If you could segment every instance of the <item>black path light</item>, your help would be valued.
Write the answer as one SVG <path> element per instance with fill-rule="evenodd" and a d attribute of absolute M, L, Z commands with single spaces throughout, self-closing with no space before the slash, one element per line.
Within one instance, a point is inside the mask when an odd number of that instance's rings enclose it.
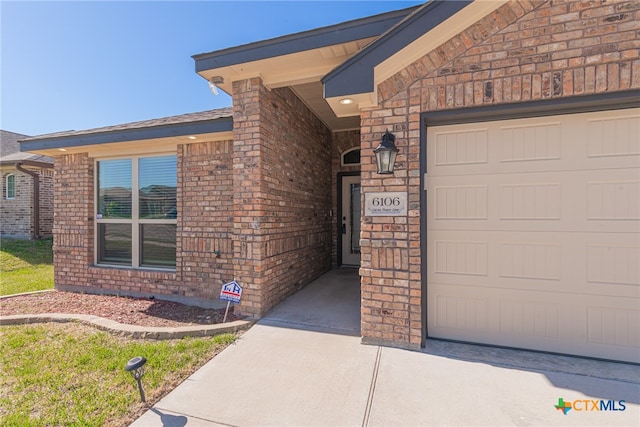
<path fill-rule="evenodd" d="M 377 174 L 393 174 L 396 158 L 399 150 L 395 145 L 395 136 L 387 130 L 382 137 L 382 140 L 378 147 L 374 150 L 376 157 L 377 166 L 378 170 Z"/>
<path fill-rule="evenodd" d="M 139 356 L 129 360 L 125 366 L 125 370 L 128 371 L 137 382 L 142 402 L 145 402 L 145 396 L 141 380 L 144 374 L 144 366 L 147 360 L 143 357 Z"/>

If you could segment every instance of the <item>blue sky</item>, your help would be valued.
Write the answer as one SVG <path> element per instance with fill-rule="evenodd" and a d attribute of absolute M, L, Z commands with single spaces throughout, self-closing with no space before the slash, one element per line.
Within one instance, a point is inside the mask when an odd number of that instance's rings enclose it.
<path fill-rule="evenodd" d="M 417 5 L 420 1 L 197 1 L 190 2 L 150 1 L 97 2 L 93 1 L 57 2 L 8 1 L 0 0 L 0 94 L 0 128 L 14 132 L 35 135 L 73 129 L 78 130 L 218 108 L 231 105 L 231 98 L 222 92 L 216 97 L 209 91 L 206 81 L 195 73 L 192 55 L 217 50 Z"/>

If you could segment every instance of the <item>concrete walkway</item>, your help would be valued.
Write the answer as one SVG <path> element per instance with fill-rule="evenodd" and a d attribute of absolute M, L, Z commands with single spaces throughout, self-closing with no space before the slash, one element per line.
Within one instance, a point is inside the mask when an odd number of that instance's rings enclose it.
<path fill-rule="evenodd" d="M 357 271 L 334 270 L 282 303 L 244 334 L 240 340 L 212 360 L 136 421 L 133 426 L 341 426 L 538 425 L 623 425 L 636 426 L 640 424 L 640 370 L 638 366 L 521 351 L 434 341 L 421 353 L 359 344 L 359 289 Z M 554 408 L 560 397 L 564 402 L 606 400 L 616 400 L 616 409 L 621 409 L 620 400 L 624 400 L 625 411 L 578 411 L 584 407 L 591 408 L 592 402 L 579 403 L 565 415 Z"/>

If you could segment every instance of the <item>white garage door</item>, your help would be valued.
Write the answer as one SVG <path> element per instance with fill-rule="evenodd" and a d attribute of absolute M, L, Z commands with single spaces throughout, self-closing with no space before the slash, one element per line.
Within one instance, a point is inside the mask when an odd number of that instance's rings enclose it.
<path fill-rule="evenodd" d="M 427 330 L 430 337 L 443 338 L 636 362 L 640 359 L 640 108 L 611 111 L 433 127 L 427 129 Z"/>

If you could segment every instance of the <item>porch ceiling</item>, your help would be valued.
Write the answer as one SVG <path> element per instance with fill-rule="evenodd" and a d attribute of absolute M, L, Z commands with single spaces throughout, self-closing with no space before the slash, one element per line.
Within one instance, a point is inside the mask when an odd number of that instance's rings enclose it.
<path fill-rule="evenodd" d="M 260 77 L 266 87 L 272 89 L 284 87 L 290 87 L 303 102 L 333 131 L 356 129 L 360 127 L 359 112 L 356 108 L 351 110 L 347 117 L 338 117 L 325 100 L 323 94 L 322 77 L 354 55 L 375 39 L 375 36 L 363 39 L 294 53 L 211 69 L 201 71 L 197 73 L 208 81 L 213 77 L 221 77 L 223 82 L 215 85 L 227 93 L 232 95 L 232 82 L 255 77 Z"/>
<path fill-rule="evenodd" d="M 337 117 L 334 111 L 325 99 L 323 95 L 323 84 L 319 81 L 293 86 L 291 88 L 296 95 L 333 131 L 340 131 L 360 129 L 360 120 L 359 111 L 356 107 L 346 116 Z"/>
<path fill-rule="evenodd" d="M 215 76 L 220 83 L 215 86 L 232 95 L 232 82 L 260 76 L 264 85 L 271 89 L 285 87 L 290 87 L 305 104 L 333 131 L 360 128 L 359 109 L 353 104 L 332 110 L 324 98 L 324 90 L 320 81 L 327 74 L 355 55 L 418 8 L 411 7 L 299 33 L 279 37 L 206 53 L 194 55 L 196 72 L 208 81 Z"/>

